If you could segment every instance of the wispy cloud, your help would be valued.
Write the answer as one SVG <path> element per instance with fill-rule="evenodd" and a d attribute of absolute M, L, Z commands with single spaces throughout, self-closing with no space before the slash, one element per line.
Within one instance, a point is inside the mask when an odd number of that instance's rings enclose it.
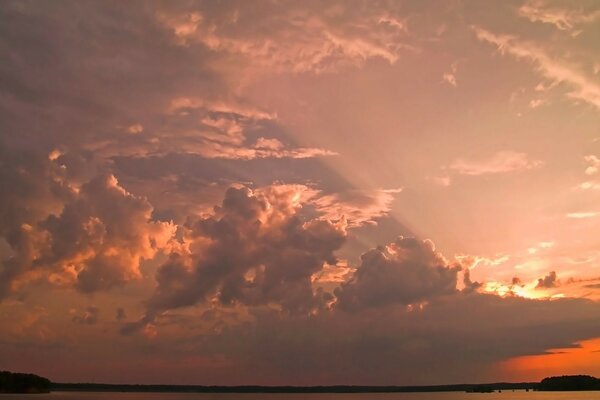
<path fill-rule="evenodd" d="M 583 101 L 599 109 L 600 109 L 600 84 L 594 79 L 586 75 L 580 68 L 565 61 L 551 56 L 545 51 L 536 45 L 530 42 L 524 41 L 513 35 L 498 35 L 477 26 L 472 27 L 479 40 L 495 45 L 502 54 L 509 54 L 519 59 L 523 59 L 533 62 L 536 71 L 549 80 L 554 85 L 561 83 L 568 85 L 571 89 L 567 94 L 568 97 Z"/>
<path fill-rule="evenodd" d="M 236 101 L 211 100 L 198 97 L 178 97 L 171 100 L 164 112 L 163 124 L 151 130 L 146 130 L 140 123 L 129 126 L 126 130 L 130 135 L 126 138 L 119 136 L 109 137 L 87 143 L 83 147 L 107 158 L 118 156 L 142 157 L 153 156 L 161 156 L 172 153 L 193 154 L 212 159 L 250 160 L 264 158 L 288 158 L 301 159 L 337 155 L 335 151 L 317 147 L 296 147 L 276 137 L 265 137 L 270 133 L 261 131 L 266 123 L 275 124 L 277 118 L 276 114 Z M 265 135 L 255 139 L 247 135 L 250 130 L 255 136 L 259 131 Z"/>
<path fill-rule="evenodd" d="M 488 174 L 495 174 L 521 170 L 533 169 L 542 166 L 543 162 L 539 160 L 532 159 L 525 153 L 510 151 L 499 151 L 489 158 L 476 160 L 472 160 L 461 158 L 456 159 L 448 168 L 462 175 L 469 175 L 474 176 Z"/>
<path fill-rule="evenodd" d="M 568 213 L 566 214 L 567 218 L 576 219 L 584 219 L 593 218 L 599 216 L 600 214 L 599 212 L 571 212 L 573 213 Z"/>
<path fill-rule="evenodd" d="M 586 11 L 581 8 L 573 9 L 549 6 L 546 1 L 540 0 L 529 0 L 518 9 L 518 15 L 528 19 L 533 22 L 540 22 L 553 25 L 558 29 L 564 31 L 571 31 L 574 36 L 581 32 L 578 28 L 583 25 L 592 23 L 600 19 L 600 9 L 591 11 Z"/>
<path fill-rule="evenodd" d="M 453 63 L 450 68 L 450 71 L 445 72 L 442 76 L 442 80 L 452 86 L 456 87 L 457 85 L 457 80 L 456 76 L 457 70 L 457 64 Z"/>
<path fill-rule="evenodd" d="M 403 19 L 387 14 L 373 14 L 361 16 L 360 21 L 347 26 L 338 19 L 333 24 L 329 19 L 327 14 L 297 13 L 292 10 L 284 10 L 282 15 L 272 12 L 264 17 L 271 20 L 270 29 L 264 32 L 258 30 L 240 35 L 238 30 L 240 25 L 256 22 L 247 20 L 248 16 L 255 14 L 239 12 L 226 18 L 217 20 L 212 16 L 196 10 L 189 12 L 157 13 L 158 22 L 171 31 L 176 43 L 182 46 L 200 44 L 213 51 L 242 57 L 255 65 L 281 71 L 320 73 L 335 71 L 346 66 L 361 67 L 369 59 L 379 58 L 391 64 L 395 63 L 403 50 L 417 51 L 414 47 L 403 42 L 407 31 L 407 25 Z M 264 20 L 261 26 L 270 26 Z"/>
<path fill-rule="evenodd" d="M 319 196 L 313 199 L 312 203 L 319 212 L 323 214 L 324 218 L 336 220 L 344 217 L 348 222 L 348 227 L 355 227 L 365 225 L 377 225 L 377 219 L 387 216 L 391 210 L 391 205 L 396 195 L 403 190 L 399 188 L 397 189 L 382 189 L 370 191 L 362 190 L 355 190 Z"/>
<path fill-rule="evenodd" d="M 597 156 L 593 155 L 588 155 L 584 157 L 584 160 L 588 163 L 588 167 L 586 168 L 585 173 L 587 175 L 594 175 L 598 173 L 600 166 L 600 160 Z"/>

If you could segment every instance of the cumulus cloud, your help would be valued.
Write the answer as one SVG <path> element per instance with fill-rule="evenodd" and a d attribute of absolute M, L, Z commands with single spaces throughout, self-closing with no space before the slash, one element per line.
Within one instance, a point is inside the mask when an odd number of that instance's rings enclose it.
<path fill-rule="evenodd" d="M 77 287 L 85 293 L 112 287 L 140 277 L 139 267 L 142 260 L 153 258 L 157 251 L 167 245 L 176 230 L 172 223 L 151 220 L 153 208 L 145 199 L 134 196 L 121 187 L 113 175 L 103 175 L 83 185 L 79 191 L 75 201 L 67 203 L 60 214 L 50 216 L 41 225 L 49 235 L 48 252 L 37 261 L 41 264 L 53 265 L 60 272 L 55 279 L 75 279 Z"/>
<path fill-rule="evenodd" d="M 536 286 L 536 289 L 545 289 L 557 287 L 559 285 L 559 281 L 557 279 L 557 275 L 555 271 L 551 271 L 549 274 L 542 278 L 538 279 L 538 282 Z"/>
<path fill-rule="evenodd" d="M 36 152 L 25 152 L 0 146 L 0 186 L 4 189 L 0 199 L 0 238 L 4 239 L 11 249 L 11 253 L 0 265 L 0 300 L 10 293 L 14 288 L 15 280 L 31 269 L 31 264 L 40 256 L 39 243 L 45 240 L 45 236 L 35 229 L 36 223 L 49 215 L 60 211 L 64 202 L 72 198 L 74 194 L 73 190 L 65 181 L 65 173 L 51 158 Z"/>
<path fill-rule="evenodd" d="M 385 246 L 381 246 L 364 253 L 361 257 L 361 263 L 349 281 L 344 283 L 335 292 L 338 308 L 350 310 L 373 307 L 380 307 L 395 304 L 409 305 L 430 300 L 440 296 L 456 293 L 457 273 L 461 268 L 457 265 L 451 265 L 442 255 L 435 251 L 432 241 L 399 237 L 397 240 Z"/>
<path fill-rule="evenodd" d="M 463 284 L 464 286 L 463 291 L 469 293 L 467 292 L 472 292 L 476 291 L 484 285 L 480 282 L 474 281 L 471 278 L 470 271 L 469 269 L 465 269 L 463 277 Z"/>
<path fill-rule="evenodd" d="M 12 155 L 1 159 L 8 163 L 3 166 L 0 178 L 3 187 L 12 187 L 12 191 L 1 197 L 2 211 L 0 234 L 7 242 L 12 252 L 0 268 L 1 281 L 0 298 L 4 298 L 20 285 L 32 279 L 45 278 L 56 284 L 75 284 L 80 290 L 88 292 L 108 288 L 140 276 L 139 265 L 142 259 L 151 259 L 160 248 L 164 248 L 176 229 L 172 223 L 152 221 L 152 207 L 145 199 L 134 196 L 120 186 L 114 176 L 108 174 L 102 175 L 81 186 L 68 180 L 65 168 L 58 164 L 59 158 L 31 154 L 28 158 L 13 159 Z"/>
<path fill-rule="evenodd" d="M 501 151 L 494 154 L 490 159 L 470 160 L 462 158 L 457 159 L 447 167 L 455 171 L 460 174 L 474 176 L 488 174 L 494 174 L 503 173 L 521 170 L 526 170 L 540 167 L 543 163 L 542 161 L 529 158 L 528 154 L 512 151 Z"/>
<path fill-rule="evenodd" d="M 149 302 L 149 318 L 164 310 L 189 306 L 212 299 L 224 304 L 268 305 L 275 304 L 288 312 L 308 312 L 316 307 L 320 307 L 326 296 L 313 290 L 310 278 L 326 264 L 336 264 L 335 251 L 341 247 L 345 238 L 345 221 L 333 222 L 317 219 L 302 221 L 298 215 L 301 194 L 292 186 L 272 186 L 253 191 L 245 187 L 227 189 L 222 205 L 215 207 L 214 215 L 188 222 L 184 240 L 179 249 L 173 252 L 157 273 L 158 287 Z"/>
<path fill-rule="evenodd" d="M 569 86 L 572 90 L 567 93 L 567 97 L 583 101 L 595 107 L 600 109 L 600 86 L 595 79 L 590 77 L 578 67 L 556 57 L 553 57 L 536 45 L 512 35 L 498 35 L 479 27 L 473 27 L 474 32 L 479 40 L 495 45 L 502 54 L 509 54 L 519 59 L 527 60 L 533 63 L 537 71 L 543 76 L 551 82 L 553 86 L 563 83 Z"/>

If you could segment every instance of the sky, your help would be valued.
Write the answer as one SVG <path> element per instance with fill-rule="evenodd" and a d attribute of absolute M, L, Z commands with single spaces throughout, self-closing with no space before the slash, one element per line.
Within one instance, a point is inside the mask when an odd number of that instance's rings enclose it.
<path fill-rule="evenodd" d="M 6 1 L 0 8 L 0 369 L 38 373 L 56 381 L 225 385 L 405 385 L 537 380 L 553 374 L 600 374 L 600 2 L 592 0 L 308 1 Z"/>

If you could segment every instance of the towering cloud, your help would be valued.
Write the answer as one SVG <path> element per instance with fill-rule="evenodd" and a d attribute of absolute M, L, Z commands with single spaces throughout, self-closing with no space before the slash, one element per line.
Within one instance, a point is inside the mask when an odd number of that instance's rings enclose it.
<path fill-rule="evenodd" d="M 338 306 L 343 309 L 352 310 L 371 307 L 380 307 L 395 304 L 408 305 L 426 301 L 441 296 L 456 293 L 457 274 L 460 266 L 451 266 L 441 254 L 437 253 L 431 241 L 400 237 L 395 242 L 371 250 L 362 255 L 360 265 L 351 279 L 335 291 Z"/>
<path fill-rule="evenodd" d="M 538 282 L 536 286 L 536 289 L 552 288 L 557 287 L 559 283 L 557 279 L 557 275 L 555 271 L 551 271 L 550 273 L 542 278 L 538 279 Z"/>
<path fill-rule="evenodd" d="M 141 260 L 153 258 L 157 250 L 163 248 L 174 234 L 175 228 L 170 222 L 152 221 L 152 207 L 145 199 L 137 197 L 127 192 L 112 175 L 102 175 L 83 185 L 78 192 L 76 200 L 67 204 L 59 215 L 52 215 L 41 224 L 49 236 L 49 247 L 47 253 L 38 261 L 42 264 L 52 265 L 67 279 L 74 278 L 79 289 L 85 292 L 107 289 L 140 277 L 139 267 Z"/>
<path fill-rule="evenodd" d="M 115 177 L 109 174 L 99 176 L 80 187 L 67 179 L 66 169 L 58 164 L 54 157 L 46 158 L 34 153 L 24 156 L 18 153 L 19 158 L 6 155 L 0 178 L 2 186 L 11 189 L 2 199 L 2 213 L 0 225 L 0 234 L 11 248 L 11 254 L 3 262 L 0 272 L 0 298 L 5 297 L 21 283 L 42 277 L 58 284 L 75 284 L 80 291 L 89 292 L 109 288 L 140 276 L 139 266 L 142 259 L 150 259 L 167 244 L 175 230 L 175 226 L 168 222 L 152 221 L 153 208 L 145 199 L 132 195 L 119 185 Z"/>
<path fill-rule="evenodd" d="M 0 238 L 4 239 L 11 249 L 11 253 L 0 265 L 0 300 L 12 291 L 15 280 L 25 274 L 30 268 L 35 259 L 39 257 L 39 243 L 44 241 L 45 237 L 36 230 L 35 226 L 38 221 L 47 217 L 50 213 L 60 211 L 63 202 L 73 197 L 74 193 L 64 181 L 64 171 L 47 157 L 36 152 L 16 151 L 0 146 L 0 186 L 2 190 L 0 197 Z"/>
<path fill-rule="evenodd" d="M 289 312 L 307 312 L 322 305 L 327 296 L 312 289 L 311 276 L 322 269 L 324 264 L 333 264 L 337 261 L 334 253 L 343 244 L 346 234 L 344 220 L 334 222 L 322 220 L 302 221 L 297 214 L 300 207 L 299 194 L 292 186 L 273 186 L 254 191 L 244 187 L 228 189 L 221 206 L 216 207 L 212 216 L 188 221 L 183 242 L 157 273 L 158 288 L 150 301 L 150 316 L 165 310 L 192 305 L 214 298 L 223 304 L 241 303 L 248 305 L 276 304 Z"/>

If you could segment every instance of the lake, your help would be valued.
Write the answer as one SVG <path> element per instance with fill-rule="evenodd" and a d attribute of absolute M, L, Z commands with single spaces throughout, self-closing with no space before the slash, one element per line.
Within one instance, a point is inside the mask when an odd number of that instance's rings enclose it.
<path fill-rule="evenodd" d="M 504 391 L 500 393 L 476 393 L 454 392 L 428 393 L 390 393 L 320 394 L 271 394 L 249 393 L 240 394 L 222 393 L 119 393 L 103 392 L 55 392 L 48 394 L 19 395 L 11 394 L 0 394 L 0 400 L 16 399 L 55 400 L 600 400 L 600 391 L 574 392 L 544 392 Z"/>

